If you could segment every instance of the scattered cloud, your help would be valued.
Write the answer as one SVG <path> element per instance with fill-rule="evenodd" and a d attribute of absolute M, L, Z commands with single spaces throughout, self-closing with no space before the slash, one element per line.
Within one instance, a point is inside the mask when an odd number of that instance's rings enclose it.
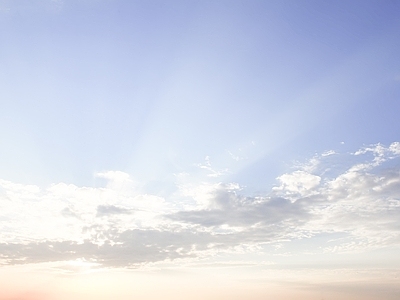
<path fill-rule="evenodd" d="M 242 194 L 241 186 L 236 183 L 210 182 L 190 183 L 185 176 L 178 176 L 177 192 L 174 197 L 191 204 L 179 205 L 168 199 L 141 193 L 137 182 L 124 172 L 105 172 L 95 175 L 106 180 L 105 187 L 81 187 L 60 183 L 43 190 L 33 185 L 22 185 L 0 179 L 0 261 L 4 264 L 18 264 L 82 260 L 96 267 L 138 267 L 150 263 L 215 256 L 219 252 L 265 251 L 262 245 L 271 245 L 275 255 L 287 253 L 284 246 L 306 238 L 317 244 L 312 251 L 323 253 L 350 253 L 400 245 L 400 171 L 399 167 L 400 143 L 395 142 L 388 146 L 378 144 L 365 147 L 353 153 L 342 154 L 331 151 L 313 157 L 289 173 L 277 177 L 277 185 L 267 194 L 255 197 Z M 206 159 L 205 169 L 209 171 L 211 163 Z"/>

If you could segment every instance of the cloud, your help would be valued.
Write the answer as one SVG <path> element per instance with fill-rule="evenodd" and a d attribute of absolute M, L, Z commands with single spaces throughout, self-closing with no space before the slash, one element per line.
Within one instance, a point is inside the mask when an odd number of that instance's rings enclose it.
<path fill-rule="evenodd" d="M 240 183 L 205 182 L 191 183 L 187 177 L 177 183 L 178 192 L 174 196 L 177 201 L 140 193 L 139 185 L 128 174 L 120 172 L 106 172 L 96 175 L 106 179 L 106 186 L 97 188 L 81 187 L 59 183 L 46 189 L 0 180 L 0 259 L 3 264 L 19 264 L 76 260 L 80 259 L 104 267 L 136 267 L 155 262 L 212 257 L 221 252 L 266 251 L 263 246 L 271 245 L 275 254 L 285 254 L 290 244 L 306 239 L 318 246 L 309 250 L 318 253 L 351 253 L 400 245 L 400 170 L 399 166 L 400 144 L 396 142 L 386 147 L 380 144 L 365 147 L 352 153 L 327 152 L 313 157 L 309 161 L 299 165 L 291 172 L 277 177 L 277 184 L 269 193 L 259 196 L 243 195 Z"/>
<path fill-rule="evenodd" d="M 145 230 L 133 229 L 135 230 L 127 230 L 117 234 L 109 232 L 109 240 L 101 245 L 96 244 L 91 241 L 87 240 L 81 243 L 70 241 L 49 241 L 24 244 L 0 244 L 0 257 L 5 263 L 12 264 L 20 264 L 82 259 L 100 264 L 107 267 L 134 267 L 146 263 L 168 260 L 187 257 L 194 257 L 198 256 L 198 251 L 212 250 L 214 248 L 222 247 L 221 242 L 228 241 L 228 236 L 223 236 L 220 242 L 218 237 L 206 232 L 200 233 L 194 233 L 188 230 L 175 232 L 171 231 L 162 231 L 149 229 Z"/>
<path fill-rule="evenodd" d="M 284 198 L 261 198 L 241 197 L 230 191 L 221 190 L 216 192 L 213 200 L 218 208 L 216 209 L 206 209 L 187 211 L 182 211 L 166 216 L 174 220 L 189 223 L 196 224 L 207 227 L 226 225 L 233 227 L 244 227 L 256 225 L 261 226 L 268 224 L 273 224 L 277 225 L 283 222 L 292 222 L 294 226 L 301 222 L 305 218 L 307 214 L 299 203 L 293 203 L 289 200 Z"/>
<path fill-rule="evenodd" d="M 78 219 L 80 218 L 79 215 L 70 208 L 68 207 L 65 208 L 61 211 L 61 215 L 65 217 L 69 217 L 78 218 Z"/>
<path fill-rule="evenodd" d="M 220 177 L 225 174 L 226 174 L 228 170 L 227 169 L 223 170 L 215 170 L 211 165 L 210 158 L 211 157 L 207 156 L 205 158 L 205 163 L 203 164 L 198 164 L 197 166 L 200 168 L 205 170 L 209 172 L 207 176 L 212 177 L 216 177 L 214 178 Z"/>
<path fill-rule="evenodd" d="M 321 179 L 320 177 L 309 173 L 304 171 L 299 170 L 288 174 L 283 174 L 277 178 L 282 184 L 278 187 L 274 187 L 273 190 L 276 191 L 284 191 L 288 194 L 295 194 L 300 196 L 304 196 L 308 195 L 313 192 L 320 183 Z"/>
<path fill-rule="evenodd" d="M 131 214 L 132 212 L 132 210 L 116 206 L 112 205 L 99 205 L 97 208 L 97 216 L 104 216 L 116 214 Z"/>

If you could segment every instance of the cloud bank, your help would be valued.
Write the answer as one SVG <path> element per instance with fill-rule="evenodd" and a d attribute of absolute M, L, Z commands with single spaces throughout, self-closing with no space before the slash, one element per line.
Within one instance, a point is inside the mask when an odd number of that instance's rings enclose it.
<path fill-rule="evenodd" d="M 380 144 L 368 146 L 351 153 L 325 152 L 296 167 L 290 172 L 277 177 L 277 183 L 266 195 L 248 196 L 242 194 L 240 185 L 236 183 L 210 182 L 205 181 L 197 185 L 176 183 L 176 193 L 169 199 L 142 193 L 136 181 L 123 172 L 104 172 L 96 175 L 107 181 L 106 187 L 81 187 L 59 183 L 43 189 L 33 185 L 23 185 L 0 179 L 0 260 L 2 264 L 18 264 L 78 260 L 90 262 L 99 267 L 138 267 L 150 263 L 183 259 L 196 259 L 213 256 L 222 252 L 234 251 L 240 247 L 241 251 L 264 251 L 262 245 L 278 245 L 283 240 L 289 243 L 305 239 L 311 240 L 316 239 L 315 251 L 344 253 L 364 251 L 400 245 L 400 143 L 396 142 L 386 147 Z M 174 199 L 182 197 L 182 202 L 189 201 L 192 205 L 178 205 Z M 316 238 L 323 236 L 330 238 L 329 243 L 319 242 Z"/>

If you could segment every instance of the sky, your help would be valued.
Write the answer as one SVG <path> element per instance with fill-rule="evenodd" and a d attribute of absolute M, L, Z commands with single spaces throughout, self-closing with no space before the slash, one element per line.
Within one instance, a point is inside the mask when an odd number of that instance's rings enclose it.
<path fill-rule="evenodd" d="M 372 300 L 381 299 L 394 300 L 400 297 L 400 122 L 400 1 L 311 1 L 244 1 L 0 0 L 0 300 L 183 299 Z"/>

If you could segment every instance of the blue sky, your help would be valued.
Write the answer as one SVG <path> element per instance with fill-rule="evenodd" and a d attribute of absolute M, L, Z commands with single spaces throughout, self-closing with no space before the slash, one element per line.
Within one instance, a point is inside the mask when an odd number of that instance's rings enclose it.
<path fill-rule="evenodd" d="M 400 105 L 400 1 L 194 1 L 18 0 L 0 2 L 0 137 L 0 202 L 2 206 L 0 246 L 4 265 L 17 269 L 22 260 L 41 270 L 51 263 L 49 274 L 72 269 L 78 281 L 81 270 L 101 269 L 104 275 L 127 267 L 141 270 L 143 281 L 148 268 L 160 268 L 153 280 L 167 286 L 160 274 L 178 268 L 207 280 L 208 265 L 247 265 L 246 277 L 258 280 L 296 280 L 300 277 L 321 278 L 316 270 L 323 269 L 335 283 L 335 269 L 329 262 L 346 269 L 348 278 L 357 280 L 358 268 L 380 268 L 379 274 L 369 270 L 364 280 L 390 278 L 400 265 L 394 254 L 399 248 L 398 214 Z M 280 276 L 274 279 L 264 273 L 271 265 Z M 312 266 L 298 276 L 293 265 Z M 388 293 L 394 297 L 398 290 L 386 280 Z M 291 296 L 276 288 L 281 300 Z M 215 267 L 213 272 L 224 274 L 224 267 Z M 315 264 L 310 262 L 310 253 L 319 259 Z M 132 256 L 124 255 L 122 248 L 133 252 Z M 235 279 L 243 280 L 239 267 Z M 88 286 L 97 286 L 94 279 Z"/>
<path fill-rule="evenodd" d="M 396 58 L 399 51 L 397 3 L 375 1 L 342 3 L 308 1 L 304 3 L 288 2 L 198 2 L 70 1 L 64 2 L 19 1 L 2 4 L 2 77 L 3 125 L 6 142 L 2 150 L 2 175 L 19 181 L 44 184 L 60 181 L 90 185 L 94 171 L 119 169 L 142 176 L 156 177 L 183 170 L 192 164 L 202 162 L 206 155 L 221 168 L 230 167 L 229 152 L 239 157 L 242 151 L 251 163 L 234 175 L 251 184 L 253 171 L 269 179 L 269 169 L 280 171 L 279 163 L 337 147 L 343 141 L 352 148 L 371 143 L 390 143 L 396 140 L 399 85 L 399 63 Z"/>

